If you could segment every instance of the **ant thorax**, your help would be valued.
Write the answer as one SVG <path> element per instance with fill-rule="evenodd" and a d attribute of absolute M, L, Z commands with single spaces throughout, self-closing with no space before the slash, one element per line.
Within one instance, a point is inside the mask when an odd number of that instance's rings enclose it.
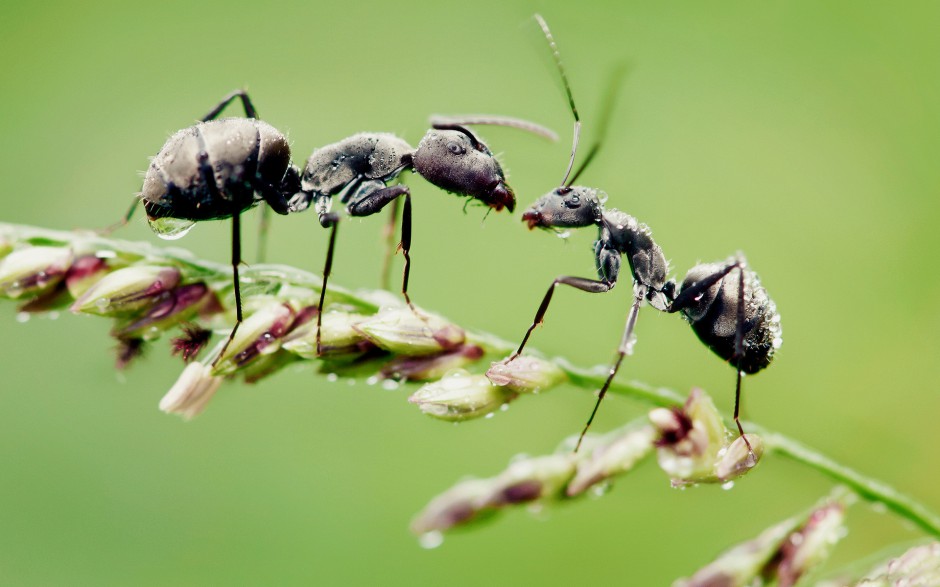
<path fill-rule="evenodd" d="M 409 144 L 397 136 L 387 133 L 360 133 L 315 150 L 307 161 L 302 178 L 302 190 L 309 194 L 331 196 L 340 192 L 355 180 L 377 180 L 388 182 L 394 179 L 410 162 L 410 158 L 414 150 Z"/>
<path fill-rule="evenodd" d="M 599 231 L 599 242 L 605 242 L 607 247 L 618 251 L 628 259 L 633 276 L 636 282 L 649 288 L 650 293 L 661 292 L 666 284 L 669 269 L 667 261 L 661 248 L 653 240 L 651 231 L 647 225 L 639 222 L 635 217 L 616 209 L 605 211 Z M 650 302 L 658 308 L 660 304 L 654 303 L 651 297 Z"/>

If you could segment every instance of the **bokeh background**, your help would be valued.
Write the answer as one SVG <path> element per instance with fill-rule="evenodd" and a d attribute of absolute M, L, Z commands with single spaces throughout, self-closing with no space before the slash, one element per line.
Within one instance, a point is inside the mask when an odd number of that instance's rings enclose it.
<path fill-rule="evenodd" d="M 610 203 L 648 223 L 679 275 L 694 264 L 745 251 L 782 312 L 785 344 L 772 368 L 745 381 L 745 415 L 894 485 L 938 510 L 940 284 L 937 269 L 940 123 L 940 6 L 933 2 L 520 2 L 166 2 L 4 3 L 0 8 L 0 220 L 64 229 L 105 226 L 123 213 L 149 160 L 170 133 L 190 124 L 233 88 L 247 86 L 262 117 L 289 134 L 301 162 L 313 148 L 364 130 L 395 132 L 416 144 L 431 113 L 491 112 L 526 117 L 558 129 L 563 140 L 555 145 L 504 128 L 481 131 L 508 168 L 522 207 L 558 183 L 567 159 L 571 119 L 531 14 L 542 12 L 556 33 L 591 140 L 609 70 L 622 59 L 632 66 L 610 125 L 608 145 L 582 180 L 607 190 Z M 644 465 L 602 499 L 581 501 L 534 516 L 518 510 L 425 551 L 407 529 L 410 518 L 434 495 L 466 475 L 494 475 L 517 453 L 543 454 L 583 425 L 594 398 L 574 387 L 519 401 L 496 418 L 454 426 L 424 417 L 405 400 L 410 390 L 326 382 L 311 371 L 285 372 L 256 386 L 228 384 L 203 416 L 188 424 L 157 411 L 156 404 L 182 368 L 160 349 L 122 375 L 114 372 L 106 321 L 70 316 L 17 323 L 12 302 L 0 307 L 0 582 L 11 585 L 396 584 L 665 584 L 709 561 L 717 552 L 808 506 L 831 488 L 828 479 L 776 456 L 729 492 L 716 487 L 674 492 L 656 466 Z M 414 299 L 460 322 L 518 341 L 550 280 L 558 274 L 592 275 L 591 229 L 564 240 L 524 230 L 518 214 L 484 214 L 414 177 Z M 646 309 L 640 316 L 637 350 L 620 375 L 682 390 L 702 385 L 725 410 L 732 408 L 733 372 L 704 348 L 681 320 Z M 585 366 L 610 361 L 618 341 L 631 290 L 624 284 L 606 297 L 562 290 L 532 345 Z M 345 224 L 335 267 L 336 284 L 376 287 L 381 260 L 380 219 Z M 920 533 L 888 515 L 857 505 L 831 569 Z M 311 214 L 275 219 L 268 258 L 318 271 L 328 236 Z M 229 224 L 207 222 L 179 243 L 209 259 L 228 260 Z M 607 430 L 643 412 L 643 405 L 612 396 L 601 410 L 595 429 Z M 157 241 L 140 216 L 120 237 Z M 249 260 L 255 236 L 245 229 Z"/>

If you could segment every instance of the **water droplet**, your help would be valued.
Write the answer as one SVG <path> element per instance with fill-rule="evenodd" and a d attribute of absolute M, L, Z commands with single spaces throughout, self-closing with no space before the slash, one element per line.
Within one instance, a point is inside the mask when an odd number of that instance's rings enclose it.
<path fill-rule="evenodd" d="M 27 312 L 20 312 L 16 314 L 16 321 L 20 323 L 25 323 L 29 321 L 31 317 L 31 315 Z"/>
<path fill-rule="evenodd" d="M 508 411 L 509 407 L 509 403 L 504 403 L 499 407 L 500 411 L 504 412 Z"/>
<path fill-rule="evenodd" d="M 191 229 L 194 226 L 195 222 L 191 220 L 172 218 L 165 218 L 149 219 L 148 217 L 148 222 L 152 230 L 159 237 L 166 240 L 176 240 L 186 235 Z"/>
<path fill-rule="evenodd" d="M 98 298 L 95 302 L 96 307 L 101 310 L 106 310 L 110 304 L 110 300 L 107 298 Z"/>
<path fill-rule="evenodd" d="M 603 481 L 596 484 L 591 487 L 589 495 L 593 498 L 598 498 L 602 497 L 608 493 L 612 485 L 607 481 Z"/>
<path fill-rule="evenodd" d="M 561 239 L 567 239 L 571 236 L 571 232 L 570 230 L 566 230 L 564 231 L 560 231 L 556 233 L 556 236 Z"/>
<path fill-rule="evenodd" d="M 330 382 L 336 382 L 339 378 L 337 374 L 335 373 L 328 373 L 326 376 L 327 381 Z"/>
<path fill-rule="evenodd" d="M 489 413 L 488 413 L 483 417 L 486 419 L 492 419 L 495 415 L 494 411 Z"/>
<path fill-rule="evenodd" d="M 56 320 L 60 317 L 60 312 L 56 311 L 52 311 L 47 314 L 47 318 L 50 320 Z"/>
<path fill-rule="evenodd" d="M 439 531 L 433 531 L 422 534 L 419 538 L 419 543 L 422 548 L 429 549 L 434 549 L 440 547 L 444 540 L 444 535 Z"/>
<path fill-rule="evenodd" d="M 734 481 L 729 481 L 721 485 L 722 490 L 729 490 L 733 489 L 734 485 Z"/>
<path fill-rule="evenodd" d="M 382 388 L 386 390 L 393 391 L 398 389 L 400 385 L 399 381 L 392 379 L 386 379 L 382 381 Z"/>

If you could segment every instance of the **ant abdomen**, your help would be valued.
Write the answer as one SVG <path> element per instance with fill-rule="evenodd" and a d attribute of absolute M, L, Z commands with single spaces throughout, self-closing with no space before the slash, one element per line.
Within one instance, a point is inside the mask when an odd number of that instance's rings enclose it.
<path fill-rule="evenodd" d="M 179 131 L 169 138 L 159 153 L 153 158 L 146 174 L 140 196 L 150 218 L 168 217 L 196 221 L 228 218 L 254 205 L 261 200 L 255 194 L 265 188 L 275 188 L 280 185 L 290 165 L 290 149 L 286 137 L 272 126 L 260 120 L 245 118 L 226 118 L 202 122 Z M 201 166 L 207 164 L 211 167 L 215 185 L 210 185 L 200 171 Z"/>
<path fill-rule="evenodd" d="M 744 373 L 751 374 L 758 372 L 769 365 L 782 342 L 782 329 L 775 303 L 770 298 L 755 272 L 749 269 L 740 261 L 732 260 L 728 262 L 699 264 L 691 269 L 684 279 L 679 293 L 714 275 L 725 273 L 721 278 L 690 301 L 681 311 L 701 341 L 716 354 Z M 736 356 L 736 336 L 740 337 L 742 345 L 740 356 Z M 739 305 L 743 301 L 743 322 L 738 325 Z"/>

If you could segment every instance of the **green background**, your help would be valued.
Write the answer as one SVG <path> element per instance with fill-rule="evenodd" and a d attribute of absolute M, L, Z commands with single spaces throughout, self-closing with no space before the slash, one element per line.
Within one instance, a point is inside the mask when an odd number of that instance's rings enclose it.
<path fill-rule="evenodd" d="M 233 88 L 247 87 L 262 117 L 287 133 L 300 162 L 316 147 L 365 130 L 394 132 L 416 144 L 431 113 L 489 112 L 526 117 L 559 129 L 563 141 L 554 145 L 507 129 L 483 129 L 491 148 L 501 153 L 521 208 L 556 185 L 566 164 L 571 119 L 530 14 L 540 10 L 556 32 L 590 139 L 609 70 L 620 59 L 632 64 L 602 153 L 582 179 L 609 192 L 609 202 L 649 224 L 680 277 L 691 265 L 744 251 L 782 312 L 785 343 L 772 368 L 745 381 L 745 416 L 795 437 L 940 509 L 937 463 L 940 364 L 938 245 L 940 10 L 937 3 L 781 2 L 483 2 L 408 3 L 5 3 L 0 9 L 0 220 L 66 229 L 104 226 L 122 215 L 149 161 L 171 132 L 190 124 Z M 594 399 L 574 387 L 519 401 L 495 418 L 456 426 L 428 419 L 405 401 L 408 390 L 330 383 L 308 371 L 287 371 L 257 385 L 228 384 L 203 416 L 188 424 L 155 408 L 182 368 L 159 347 L 123 375 L 113 371 L 106 321 L 70 316 L 17 323 L 12 302 L 0 308 L 0 583 L 21 585 L 384 584 L 665 584 L 709 561 L 716 553 L 812 503 L 831 488 L 829 480 L 776 456 L 729 492 L 713 486 L 678 492 L 648 463 L 602 499 L 578 501 L 538 515 L 516 510 L 428 551 L 407 531 L 410 518 L 434 495 L 465 475 L 494 475 L 518 452 L 542 454 L 582 426 Z M 560 274 L 592 275 L 591 229 L 564 241 L 524 230 L 517 213 L 488 216 L 412 176 L 415 210 L 413 299 L 462 323 L 518 341 L 551 279 Z M 731 409 L 733 374 L 677 318 L 646 310 L 639 317 L 637 350 L 620 375 L 680 390 L 704 386 L 723 409 Z M 625 282 L 606 297 L 561 290 L 533 345 L 585 366 L 609 361 L 618 342 L 631 291 Z M 335 267 L 336 284 L 376 287 L 382 250 L 378 217 L 345 224 Z M 834 556 L 833 567 L 920 534 L 891 516 L 861 505 L 849 511 L 849 534 Z M 318 272 L 328 236 L 310 214 L 275 219 L 268 258 Z M 227 261 L 229 226 L 206 222 L 179 243 L 206 258 Z M 604 404 L 595 428 L 607 430 L 643 412 L 643 406 L 616 396 Z M 157 241 L 140 217 L 120 237 Z M 249 260 L 255 235 L 245 230 Z"/>

